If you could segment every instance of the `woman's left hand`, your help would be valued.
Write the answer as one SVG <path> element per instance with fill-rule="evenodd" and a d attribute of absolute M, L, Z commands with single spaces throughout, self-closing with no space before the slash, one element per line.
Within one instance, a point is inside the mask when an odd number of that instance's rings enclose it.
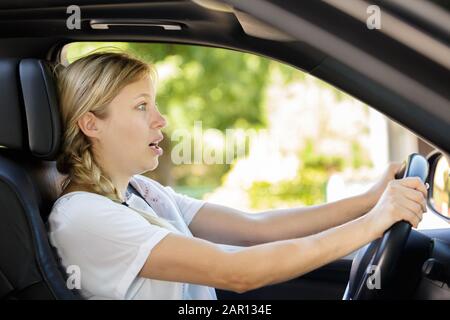
<path fill-rule="evenodd" d="M 365 193 L 370 200 L 371 206 L 374 206 L 378 201 L 390 181 L 395 179 L 396 174 L 403 168 L 403 162 L 391 162 L 387 167 L 384 172 L 380 179 Z"/>

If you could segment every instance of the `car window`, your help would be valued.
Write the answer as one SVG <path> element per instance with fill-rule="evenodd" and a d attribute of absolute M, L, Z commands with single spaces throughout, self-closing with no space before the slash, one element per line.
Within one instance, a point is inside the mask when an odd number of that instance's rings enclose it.
<path fill-rule="evenodd" d="M 189 196 L 231 206 L 254 213 L 271 208 L 313 205 L 340 199 L 363 192 L 375 182 L 390 161 L 403 161 L 411 152 L 428 153 L 433 149 L 410 132 L 367 105 L 314 77 L 282 63 L 249 53 L 201 46 L 164 44 L 85 42 L 67 44 L 61 51 L 61 61 L 66 64 L 93 50 L 124 50 L 155 65 L 158 71 L 157 98 L 158 107 L 168 120 L 164 141 L 160 144 L 165 151 L 156 170 L 145 174 Z M 423 229 L 448 227 L 447 223 L 428 211 L 419 227 Z"/>

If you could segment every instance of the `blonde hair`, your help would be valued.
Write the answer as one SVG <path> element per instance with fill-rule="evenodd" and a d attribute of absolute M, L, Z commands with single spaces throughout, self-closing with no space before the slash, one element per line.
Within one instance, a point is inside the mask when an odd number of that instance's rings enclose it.
<path fill-rule="evenodd" d="M 92 112 L 97 118 L 104 119 L 108 117 L 108 105 L 124 87 L 148 76 L 154 87 L 156 79 L 156 71 L 154 67 L 124 52 L 97 52 L 88 54 L 65 67 L 60 64 L 55 66 L 53 70 L 57 81 L 58 95 L 63 133 L 61 151 L 57 159 L 56 164 L 58 171 L 68 176 L 62 181 L 61 187 L 63 191 L 70 182 L 86 187 L 93 192 L 104 196 L 115 202 L 121 203 L 121 195 L 116 187 L 102 169 L 101 165 L 95 159 L 91 142 L 78 126 L 78 120 L 88 112 Z M 143 211 L 132 208 L 152 224 L 173 230 L 174 226 L 164 219 L 158 217 L 154 217 Z"/>

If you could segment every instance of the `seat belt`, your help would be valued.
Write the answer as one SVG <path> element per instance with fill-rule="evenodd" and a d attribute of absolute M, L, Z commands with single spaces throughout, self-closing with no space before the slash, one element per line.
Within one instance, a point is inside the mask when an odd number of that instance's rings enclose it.
<path fill-rule="evenodd" d="M 151 208 L 152 208 L 151 206 L 147 201 L 139 192 L 130 182 L 127 188 L 128 193 L 132 193 L 144 200 L 149 206 Z M 129 206 L 125 201 L 121 203 L 127 207 Z"/>

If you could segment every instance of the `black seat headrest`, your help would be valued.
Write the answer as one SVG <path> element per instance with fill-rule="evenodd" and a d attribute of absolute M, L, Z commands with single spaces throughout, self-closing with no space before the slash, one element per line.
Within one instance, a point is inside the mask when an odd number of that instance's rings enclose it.
<path fill-rule="evenodd" d="M 56 80 L 53 75 L 51 62 L 35 59 L 22 59 L 10 58 L 8 59 L 0 59 L 0 121 L 0 145 L 7 148 L 0 148 L 1 155 L 8 158 L 21 167 L 31 176 L 39 191 L 36 195 L 39 207 L 45 220 L 53 203 L 62 191 L 61 184 L 64 177 L 56 168 L 56 160 L 60 147 L 61 126 L 56 85 Z"/>
<path fill-rule="evenodd" d="M 20 88 L 19 67 L 20 59 L 10 58 L 0 59 L 0 84 L 1 88 L 0 93 L 0 146 L 22 151 L 26 146 L 26 135 L 27 133 L 22 98 L 22 93 Z"/>
<path fill-rule="evenodd" d="M 28 148 L 35 157 L 45 160 L 54 160 L 59 152 L 61 136 L 61 121 L 59 112 L 57 91 L 55 79 L 51 70 L 50 63 L 42 60 L 34 59 L 22 59 L 19 65 L 19 74 L 28 133 Z"/>

